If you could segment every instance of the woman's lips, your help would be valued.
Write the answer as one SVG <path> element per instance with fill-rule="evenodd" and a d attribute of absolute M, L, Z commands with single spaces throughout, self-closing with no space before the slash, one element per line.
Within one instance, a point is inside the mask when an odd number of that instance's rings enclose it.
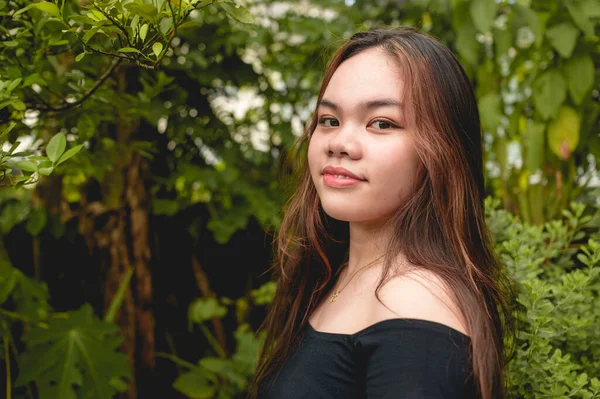
<path fill-rule="evenodd" d="M 340 175 L 336 175 L 325 173 L 324 176 L 324 181 L 326 185 L 337 188 L 349 187 L 365 181 L 346 176 Z"/>

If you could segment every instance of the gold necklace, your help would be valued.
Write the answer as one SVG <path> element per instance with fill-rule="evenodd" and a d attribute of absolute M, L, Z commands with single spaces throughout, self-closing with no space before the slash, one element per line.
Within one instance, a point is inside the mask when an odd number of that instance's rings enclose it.
<path fill-rule="evenodd" d="M 330 300 L 330 304 L 336 301 L 338 297 L 342 290 L 348 286 L 351 280 L 355 277 L 358 272 L 367 267 L 372 265 L 382 258 L 380 257 L 373 261 L 357 270 L 351 277 L 345 285 L 340 289 L 334 292 Z M 340 273 L 341 271 L 343 268 L 341 268 Z"/>

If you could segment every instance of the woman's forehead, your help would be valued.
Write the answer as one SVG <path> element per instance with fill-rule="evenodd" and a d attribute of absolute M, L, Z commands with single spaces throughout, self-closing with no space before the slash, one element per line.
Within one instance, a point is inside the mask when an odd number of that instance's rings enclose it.
<path fill-rule="evenodd" d="M 394 59 L 379 48 L 372 48 L 363 51 L 342 62 L 333 74 L 331 79 L 325 90 L 323 98 L 333 103 L 345 106 L 357 105 L 362 103 L 384 99 L 402 102 L 403 96 L 404 83 L 400 67 Z"/>

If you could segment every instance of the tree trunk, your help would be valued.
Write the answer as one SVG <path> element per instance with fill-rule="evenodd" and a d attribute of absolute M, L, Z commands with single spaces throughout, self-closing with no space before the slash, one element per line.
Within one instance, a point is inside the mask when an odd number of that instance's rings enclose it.
<path fill-rule="evenodd" d="M 136 320 L 142 347 L 141 364 L 152 371 L 155 365 L 155 358 L 154 317 L 151 309 L 152 299 L 152 283 L 150 265 L 151 252 L 149 246 L 149 202 L 145 184 L 147 173 L 147 165 L 139 154 L 134 154 L 128 170 L 125 197 L 126 204 L 129 209 L 129 218 L 130 226 L 132 263 L 135 269 L 136 284 Z"/>

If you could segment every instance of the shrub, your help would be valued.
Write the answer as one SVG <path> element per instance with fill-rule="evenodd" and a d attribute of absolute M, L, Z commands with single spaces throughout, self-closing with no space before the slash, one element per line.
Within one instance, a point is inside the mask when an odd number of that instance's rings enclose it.
<path fill-rule="evenodd" d="M 486 218 L 493 237 L 495 250 L 502 262 L 516 279 L 519 288 L 515 304 L 519 328 L 516 345 L 517 351 L 509 364 L 510 398 L 600 398 L 600 380 L 593 376 L 600 376 L 600 266 L 600 242 L 598 232 L 583 230 L 592 217 L 584 215 L 585 205 L 572 203 L 570 208 L 562 212 L 563 218 L 535 226 L 523 223 L 517 216 L 499 208 L 500 201 L 489 197 L 486 201 Z M 243 356 L 244 362 L 239 362 L 239 352 L 229 360 L 210 357 L 200 360 L 196 366 L 187 362 L 190 370 L 176 381 L 175 387 L 193 397 L 217 397 L 213 396 L 192 396 L 202 393 L 218 394 L 219 399 L 240 397 L 247 386 L 242 377 L 252 377 L 263 334 L 257 337 L 248 332 L 246 323 L 240 323 L 240 328 L 235 334 L 238 341 L 238 350 Z M 221 301 L 222 305 L 218 305 L 215 299 L 200 299 L 190 306 L 190 321 L 201 324 L 213 317 L 224 317 L 229 300 Z M 270 282 L 252 293 L 252 303 L 258 306 L 268 305 L 274 291 L 274 283 Z M 204 327 L 203 334 L 211 333 Z"/>
<path fill-rule="evenodd" d="M 518 282 L 519 291 L 516 299 L 519 328 L 516 345 L 518 349 L 509 366 L 509 377 L 511 381 L 510 398 L 600 398 L 600 381 L 595 376 L 600 376 L 600 317 L 599 282 L 600 244 L 596 231 L 587 235 L 583 228 L 591 218 L 584 215 L 584 204 L 572 203 L 570 208 L 562 212 L 564 219 L 551 221 L 539 226 L 527 225 L 508 212 L 498 209 L 499 201 L 488 198 L 486 205 L 488 223 L 494 239 L 496 253 Z"/>

